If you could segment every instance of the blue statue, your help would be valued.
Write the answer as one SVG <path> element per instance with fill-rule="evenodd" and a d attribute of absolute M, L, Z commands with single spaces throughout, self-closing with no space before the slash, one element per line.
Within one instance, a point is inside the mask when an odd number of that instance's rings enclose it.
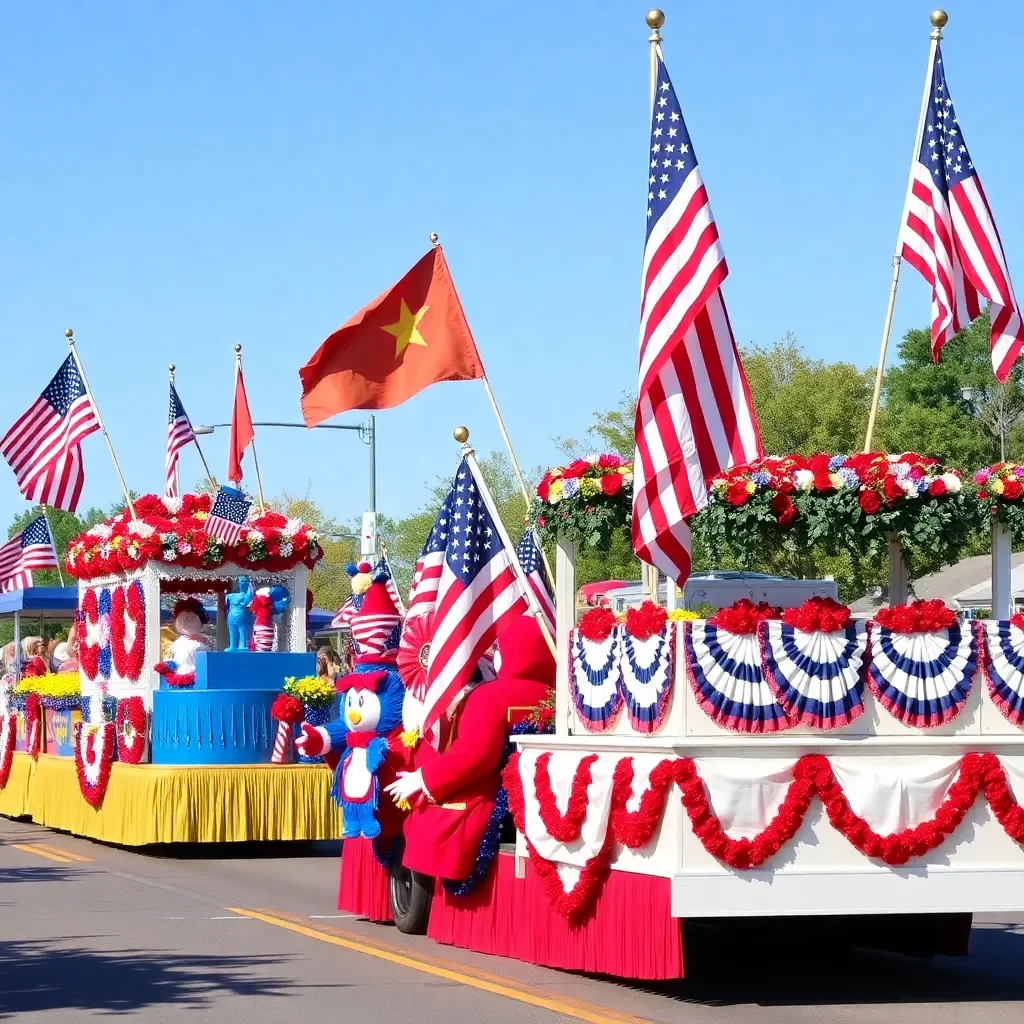
<path fill-rule="evenodd" d="M 225 595 L 229 641 L 226 651 L 248 651 L 254 625 L 254 616 L 250 608 L 253 595 L 247 577 L 240 577 L 237 582 L 238 588 L 237 593 L 229 593 Z"/>

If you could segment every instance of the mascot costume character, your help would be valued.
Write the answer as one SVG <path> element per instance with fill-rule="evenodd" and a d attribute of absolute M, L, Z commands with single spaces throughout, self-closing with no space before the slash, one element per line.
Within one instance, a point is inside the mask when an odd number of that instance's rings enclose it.
<path fill-rule="evenodd" d="M 402 834 L 402 815 L 390 800 L 379 801 L 379 790 L 395 779 L 395 769 L 407 763 L 408 752 L 400 743 L 402 700 L 405 692 L 395 665 L 402 619 L 390 597 L 383 574 L 368 586 L 360 606 L 351 619 L 352 638 L 356 652 L 355 671 L 338 679 L 335 687 L 345 695 L 341 720 L 317 728 L 303 723 L 302 734 L 296 741 L 298 751 L 307 756 L 323 755 L 337 766 L 332 794 L 343 810 L 343 839 L 393 837 Z"/>
<path fill-rule="evenodd" d="M 471 873 L 501 785 L 499 770 L 514 715 L 536 707 L 549 697 L 555 681 L 555 662 L 535 618 L 522 616 L 498 635 L 497 678 L 473 688 L 455 711 L 446 748 L 440 753 L 423 741 L 417 747 L 415 772 L 401 772 L 386 789 L 396 803 L 416 803 L 403 826 L 406 840 L 403 866 L 416 872 L 461 882 Z"/>
<path fill-rule="evenodd" d="M 253 649 L 258 652 L 268 652 L 273 650 L 275 630 L 274 619 L 284 613 L 290 605 L 291 599 L 286 587 L 278 585 L 258 589 L 252 597 L 250 605 L 254 619 L 253 636 Z"/>
<path fill-rule="evenodd" d="M 195 657 L 201 651 L 209 650 L 209 645 L 200 630 L 208 621 L 206 613 L 200 601 L 195 598 L 186 598 L 176 602 L 173 609 L 174 627 L 178 635 L 169 647 L 167 659 L 154 666 L 155 670 L 169 686 L 184 687 L 193 685 L 195 678 Z"/>
<path fill-rule="evenodd" d="M 253 631 L 254 616 L 249 606 L 253 596 L 249 581 L 246 577 L 240 577 L 237 582 L 237 592 L 225 594 L 225 602 L 227 606 L 227 613 L 226 617 L 229 639 L 226 651 L 248 651 Z"/>

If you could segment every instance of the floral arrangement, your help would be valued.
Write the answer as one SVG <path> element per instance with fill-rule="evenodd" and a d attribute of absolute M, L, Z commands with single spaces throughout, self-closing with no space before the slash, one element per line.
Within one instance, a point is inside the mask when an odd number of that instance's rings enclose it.
<path fill-rule="evenodd" d="M 115 749 L 115 725 L 108 721 L 98 725 L 85 722 L 76 723 L 74 733 L 74 756 L 77 775 L 82 796 L 91 807 L 96 808 L 101 804 L 109 781 Z"/>
<path fill-rule="evenodd" d="M 1009 527 L 1016 541 L 1024 538 L 1024 476 L 1024 465 L 1012 463 L 998 463 L 978 470 L 973 477 L 978 489 L 978 498 L 985 513 Z"/>
<path fill-rule="evenodd" d="M 298 699 L 304 707 L 320 708 L 328 708 L 333 704 L 336 698 L 336 692 L 333 684 L 328 679 L 312 676 L 300 677 L 302 678 L 290 677 L 286 678 L 283 688 L 284 693 Z"/>
<path fill-rule="evenodd" d="M 934 459 L 911 452 L 894 455 L 880 453 L 771 457 L 734 467 L 710 480 L 708 505 L 694 520 L 694 532 L 716 558 L 731 550 L 750 560 L 775 547 L 794 552 L 820 543 L 831 553 L 847 550 L 873 556 L 881 552 L 888 533 L 894 533 L 908 554 L 914 545 L 929 548 L 950 562 L 955 561 L 977 523 L 977 504 L 973 495 L 963 491 L 960 476 Z"/>
<path fill-rule="evenodd" d="M 675 622 L 688 621 L 692 621 L 701 618 L 698 612 L 685 609 L 680 609 L 676 608 L 668 612 L 668 619 Z"/>
<path fill-rule="evenodd" d="M 577 635 L 590 642 L 597 643 L 605 641 L 616 627 L 618 620 L 616 616 L 609 608 L 594 608 L 585 613 L 580 619 L 577 625 Z"/>
<path fill-rule="evenodd" d="M 936 632 L 951 627 L 956 621 L 956 614 L 940 600 L 921 600 L 906 604 L 900 604 L 878 610 L 873 618 L 877 623 L 895 633 L 907 634 Z"/>
<path fill-rule="evenodd" d="M 798 608 L 784 610 L 782 617 L 783 623 L 805 633 L 833 633 L 846 628 L 850 621 L 851 615 L 850 608 L 828 597 L 811 597 Z"/>
<path fill-rule="evenodd" d="M 22 679 L 11 692 L 16 704 L 22 704 L 33 693 L 42 706 L 54 710 L 65 710 L 78 707 L 81 699 L 80 680 L 78 673 L 68 672 L 59 674 L 50 674 Z"/>
<path fill-rule="evenodd" d="M 194 568 L 214 568 L 230 562 L 245 568 L 260 568 L 278 571 L 290 568 L 301 562 L 312 568 L 322 555 L 317 532 L 307 524 L 270 510 L 252 517 L 245 525 L 237 543 L 227 545 L 207 532 L 206 524 L 211 508 L 211 496 L 204 494 L 186 494 L 176 499 L 147 495 L 134 501 L 137 520 L 127 511 L 80 534 L 68 547 L 66 565 L 68 573 L 78 579 L 85 580 L 137 569 L 152 560 Z"/>
<path fill-rule="evenodd" d="M 148 720 L 148 716 L 143 699 L 139 694 L 117 700 L 115 716 L 115 731 L 117 759 L 123 763 L 140 764 L 145 750 Z"/>
<path fill-rule="evenodd" d="M 142 673 L 145 655 L 146 621 L 142 581 L 136 580 L 125 587 L 118 587 L 113 590 L 111 602 L 110 627 L 110 647 L 113 666 L 117 673 L 123 680 L 138 681 Z M 134 633 L 130 648 L 127 643 L 126 613 L 134 626 Z"/>
<path fill-rule="evenodd" d="M 783 611 L 764 602 L 755 603 L 745 598 L 737 601 L 732 606 L 720 608 L 709 620 L 713 626 L 736 635 L 753 634 L 757 632 L 760 622 L 781 617 Z"/>
<path fill-rule="evenodd" d="M 632 639 L 647 640 L 663 631 L 668 620 L 668 613 L 664 608 L 649 601 L 644 601 L 640 606 L 628 609 L 626 613 L 625 626 L 627 632 Z"/>
<path fill-rule="evenodd" d="M 561 537 L 578 545 L 599 548 L 606 546 L 613 531 L 630 522 L 632 503 L 633 464 L 617 454 L 605 453 L 575 460 L 566 466 L 554 468 L 545 473 L 536 488 L 536 497 L 530 508 L 530 519 L 539 531 L 542 540 L 552 540 Z"/>

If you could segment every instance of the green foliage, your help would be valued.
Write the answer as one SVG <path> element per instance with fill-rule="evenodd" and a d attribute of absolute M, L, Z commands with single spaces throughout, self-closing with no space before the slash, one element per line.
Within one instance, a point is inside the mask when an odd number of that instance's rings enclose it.
<path fill-rule="evenodd" d="M 634 422 L 636 403 L 635 394 L 631 391 L 623 391 L 615 408 L 594 412 L 592 422 L 585 432 L 586 443 L 570 438 L 556 438 L 555 443 L 569 460 L 585 457 L 594 451 L 618 454 L 632 461 L 634 454 Z"/>

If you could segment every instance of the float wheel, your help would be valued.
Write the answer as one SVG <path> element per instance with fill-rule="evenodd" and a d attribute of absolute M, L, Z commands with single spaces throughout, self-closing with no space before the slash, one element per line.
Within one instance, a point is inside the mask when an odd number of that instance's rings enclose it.
<path fill-rule="evenodd" d="M 397 865 L 390 870 L 389 891 L 391 909 L 397 929 L 404 934 L 426 934 L 433 891 L 433 878 Z"/>

